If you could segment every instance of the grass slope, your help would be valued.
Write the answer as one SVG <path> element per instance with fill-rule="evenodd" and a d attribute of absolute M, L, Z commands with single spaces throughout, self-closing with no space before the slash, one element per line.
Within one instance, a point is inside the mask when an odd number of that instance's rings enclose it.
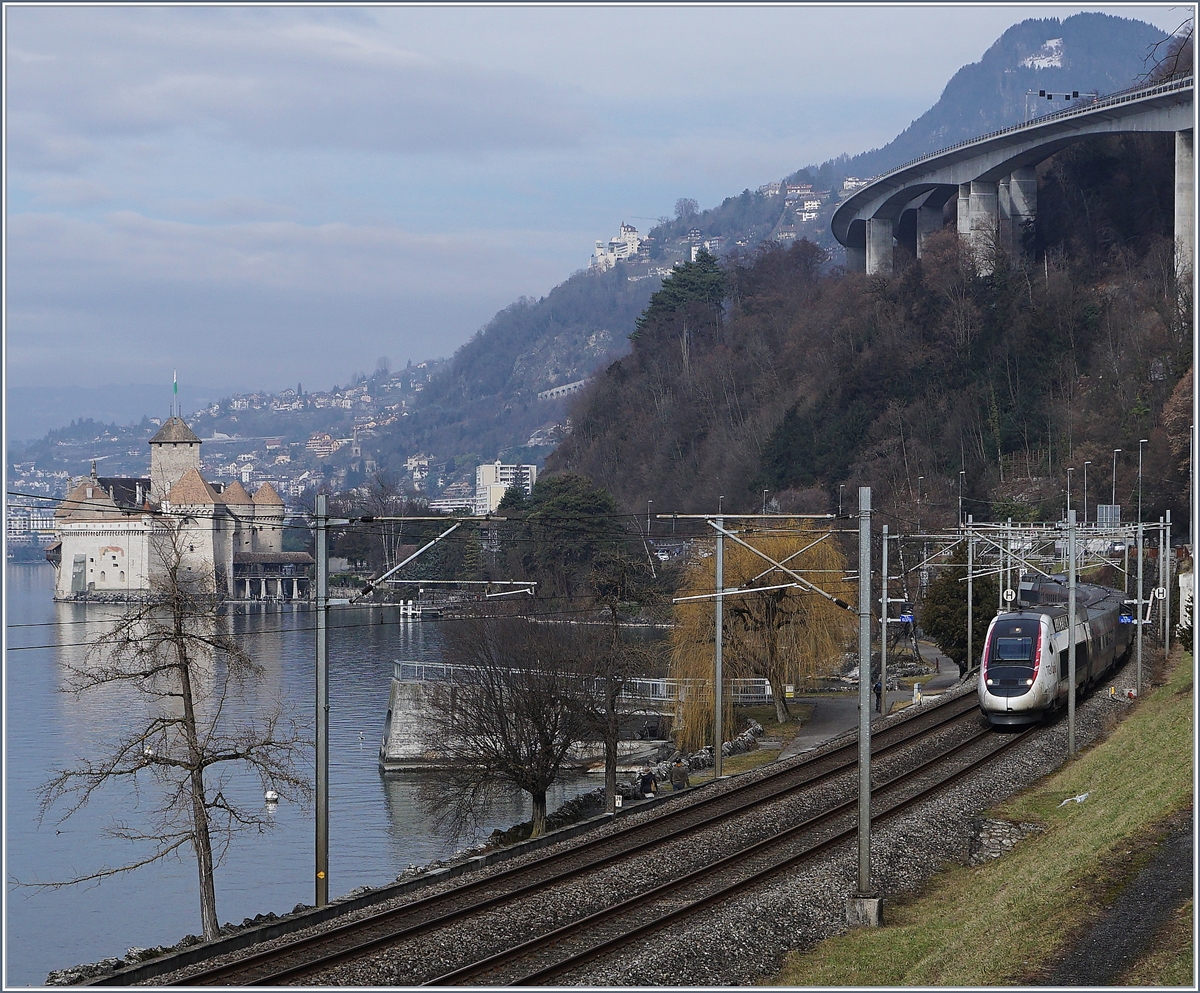
<path fill-rule="evenodd" d="M 1147 695 L 1106 740 L 999 808 L 996 815 L 1016 821 L 1038 821 L 1047 831 L 1026 840 L 1005 857 L 977 867 L 955 867 L 936 876 L 922 895 L 886 909 L 884 928 L 833 937 L 805 953 L 791 953 L 773 984 L 807 986 L 1012 985 L 1031 979 L 1073 935 L 1093 921 L 1120 890 L 1113 879 L 1130 877 L 1157 824 L 1193 803 L 1193 676 L 1191 656 L 1184 656 L 1164 685 Z M 1144 959 L 1141 968 L 1175 976 L 1191 971 L 1191 942 L 1185 948 L 1163 949 L 1160 963 Z M 1087 801 L 1058 806 L 1064 799 L 1089 792 Z"/>

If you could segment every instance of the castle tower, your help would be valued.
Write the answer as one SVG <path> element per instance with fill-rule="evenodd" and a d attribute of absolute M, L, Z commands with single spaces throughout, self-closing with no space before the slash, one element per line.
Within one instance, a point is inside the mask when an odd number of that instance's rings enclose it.
<path fill-rule="evenodd" d="M 151 498 L 160 503 L 191 468 L 201 469 L 200 449 L 201 441 L 180 417 L 173 415 L 149 441 L 151 449 Z"/>

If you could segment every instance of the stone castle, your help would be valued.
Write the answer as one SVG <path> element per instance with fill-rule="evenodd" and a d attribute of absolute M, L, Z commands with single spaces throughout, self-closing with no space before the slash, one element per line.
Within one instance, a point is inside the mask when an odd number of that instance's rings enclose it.
<path fill-rule="evenodd" d="M 237 482 L 226 485 L 206 481 L 201 474 L 200 439 L 180 417 L 173 415 L 149 441 L 151 452 L 149 478 L 98 477 L 93 462 L 90 476 L 77 484 L 55 510 L 55 541 L 46 552 L 56 571 L 55 598 L 117 600 L 143 597 L 166 568 L 171 555 L 178 557 L 180 570 L 213 592 L 237 600 L 297 600 L 309 596 L 308 566 L 314 561 L 307 552 L 283 551 L 285 504 L 270 484 L 264 482 L 252 496 Z"/>

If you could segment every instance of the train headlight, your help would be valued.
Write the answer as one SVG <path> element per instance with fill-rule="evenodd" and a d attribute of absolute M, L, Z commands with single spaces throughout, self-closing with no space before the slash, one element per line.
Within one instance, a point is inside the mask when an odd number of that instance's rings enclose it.
<path fill-rule="evenodd" d="M 993 679 L 991 678 L 987 678 L 986 683 L 989 686 L 993 685 Z"/>
<path fill-rule="evenodd" d="M 1032 686 L 1034 681 L 1032 678 L 1027 678 L 1025 682 L 1027 686 Z"/>

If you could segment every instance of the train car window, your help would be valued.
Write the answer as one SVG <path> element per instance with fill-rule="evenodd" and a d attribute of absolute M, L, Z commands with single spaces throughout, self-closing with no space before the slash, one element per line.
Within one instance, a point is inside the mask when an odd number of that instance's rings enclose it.
<path fill-rule="evenodd" d="M 1033 642 L 1031 637 L 1001 637 L 996 639 L 993 660 L 998 661 L 1021 661 L 1025 662 L 1032 661 L 1032 650 Z"/>
<path fill-rule="evenodd" d="M 1069 649 L 1059 652 L 1059 680 L 1067 680 L 1069 676 Z"/>

